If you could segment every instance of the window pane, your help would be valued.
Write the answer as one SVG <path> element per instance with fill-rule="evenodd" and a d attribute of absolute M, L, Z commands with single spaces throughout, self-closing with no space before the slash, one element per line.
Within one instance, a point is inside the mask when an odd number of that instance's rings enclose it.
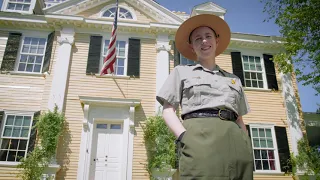
<path fill-rule="evenodd" d="M 44 46 L 46 41 L 46 39 L 45 38 L 41 38 L 39 41 L 39 45 L 40 45 Z"/>
<path fill-rule="evenodd" d="M 28 137 L 29 131 L 29 127 L 23 127 L 22 130 L 21 137 Z"/>
<path fill-rule="evenodd" d="M 251 79 L 257 79 L 257 73 L 251 73 Z"/>
<path fill-rule="evenodd" d="M 255 164 L 256 170 L 262 170 L 262 165 L 260 160 L 255 160 Z"/>
<path fill-rule="evenodd" d="M 111 129 L 121 129 L 121 125 L 119 124 L 111 124 Z"/>
<path fill-rule="evenodd" d="M 0 153 L 0 161 L 6 161 L 7 153 L 9 152 L 6 150 L 1 150 Z"/>
<path fill-rule="evenodd" d="M 266 137 L 268 137 L 272 138 L 271 129 L 265 129 L 266 133 Z"/>
<path fill-rule="evenodd" d="M 8 149 L 9 147 L 10 140 L 8 139 L 2 139 L 1 149 Z"/>
<path fill-rule="evenodd" d="M 31 38 L 30 37 L 26 37 L 24 40 L 24 44 L 31 44 Z"/>
<path fill-rule="evenodd" d="M 107 129 L 107 124 L 98 124 L 97 123 L 96 128 L 101 129 Z"/>
<path fill-rule="evenodd" d="M 272 139 L 267 139 L 267 144 L 268 148 L 273 148 L 273 143 Z"/>
<path fill-rule="evenodd" d="M 38 45 L 39 39 L 37 38 L 32 38 L 31 41 L 31 45 Z"/>
<path fill-rule="evenodd" d="M 257 81 L 253 80 L 252 83 L 252 87 L 258 87 L 258 85 Z"/>
<path fill-rule="evenodd" d="M 4 134 L 3 136 L 10 137 L 11 137 L 12 129 L 12 127 L 5 127 Z"/>
<path fill-rule="evenodd" d="M 245 79 L 250 79 L 250 73 L 249 72 L 245 72 Z"/>
<path fill-rule="evenodd" d="M 42 64 L 42 60 L 43 56 L 36 56 L 36 63 Z"/>
<path fill-rule="evenodd" d="M 33 68 L 33 64 L 27 64 L 26 72 L 27 71 L 28 72 L 32 72 Z"/>
<path fill-rule="evenodd" d="M 244 70 L 251 70 L 249 68 L 249 64 L 248 63 L 244 63 Z"/>
<path fill-rule="evenodd" d="M 23 7 L 23 11 L 28 11 L 30 7 L 30 5 L 25 4 Z"/>
<path fill-rule="evenodd" d="M 8 115 L 7 118 L 6 125 L 13 125 L 14 121 L 14 116 L 10 115 Z"/>
<path fill-rule="evenodd" d="M 25 152 L 23 151 L 18 151 L 17 156 L 17 161 L 20 161 L 20 159 L 24 158 Z"/>
<path fill-rule="evenodd" d="M 43 54 L 44 52 L 44 46 L 39 46 L 38 49 L 37 53 L 39 54 Z"/>
<path fill-rule="evenodd" d="M 16 153 L 16 151 L 9 151 L 7 161 L 15 161 Z"/>
<path fill-rule="evenodd" d="M 258 80 L 263 80 L 262 77 L 262 73 L 257 73 Z"/>
<path fill-rule="evenodd" d="M 35 61 L 35 56 L 29 56 L 28 61 L 28 63 L 34 63 Z"/>
<path fill-rule="evenodd" d="M 122 58 L 118 58 L 117 60 L 117 64 L 118 66 L 122 66 L 123 68 L 124 64 L 124 61 L 126 61 Z"/>
<path fill-rule="evenodd" d="M 22 52 L 24 53 L 28 53 L 29 51 L 30 46 L 28 45 L 23 45 Z"/>
<path fill-rule="evenodd" d="M 29 116 L 24 116 L 23 126 L 30 126 L 31 121 L 31 117 Z"/>
<path fill-rule="evenodd" d="M 26 62 L 27 60 L 27 55 L 21 55 L 20 58 L 20 62 Z"/>
<path fill-rule="evenodd" d="M 249 56 L 249 62 L 254 64 L 254 57 L 253 56 Z"/>
<path fill-rule="evenodd" d="M 254 150 L 255 159 L 261 159 L 260 150 Z"/>
<path fill-rule="evenodd" d="M 18 69 L 18 71 L 24 71 L 25 69 L 26 64 L 24 63 L 20 63 Z"/>
<path fill-rule="evenodd" d="M 273 170 L 275 170 L 275 161 L 273 160 L 269 160 L 270 165 L 270 169 Z"/>
<path fill-rule="evenodd" d="M 27 142 L 27 140 L 20 140 L 19 146 L 19 150 L 26 150 Z"/>
<path fill-rule="evenodd" d="M 257 64 L 256 67 L 257 72 L 258 71 L 262 71 L 262 68 L 260 64 Z"/>
<path fill-rule="evenodd" d="M 250 70 L 251 70 L 255 71 L 256 69 L 254 64 L 250 64 Z"/>
<path fill-rule="evenodd" d="M 246 80 L 245 83 L 246 88 L 247 87 L 251 87 L 251 81 L 250 80 Z"/>
<path fill-rule="evenodd" d="M 253 141 L 254 147 L 260 147 L 259 139 L 258 138 L 254 138 Z"/>
<path fill-rule="evenodd" d="M 255 57 L 255 62 L 258 64 L 260 64 L 260 57 Z"/>
<path fill-rule="evenodd" d="M 21 126 L 23 121 L 23 116 L 16 116 L 14 125 L 17 126 Z"/>
<path fill-rule="evenodd" d="M 274 151 L 272 150 L 268 150 L 268 155 L 269 159 L 275 159 L 274 155 Z"/>
<path fill-rule="evenodd" d="M 12 135 L 12 137 L 20 137 L 21 127 L 14 127 Z"/>
<path fill-rule="evenodd" d="M 30 51 L 30 53 L 37 53 L 37 46 L 31 46 Z"/>
<path fill-rule="evenodd" d="M 260 128 L 262 129 L 259 129 L 259 137 L 265 137 L 265 133 L 264 129 Z"/>
<path fill-rule="evenodd" d="M 15 4 L 10 3 L 9 2 L 8 7 L 7 9 L 12 10 L 16 9 L 15 8 Z"/>
<path fill-rule="evenodd" d="M 258 81 L 259 88 L 263 88 L 263 81 Z"/>
<path fill-rule="evenodd" d="M 268 160 L 263 160 L 263 170 L 269 170 L 270 169 L 269 166 Z"/>
<path fill-rule="evenodd" d="M 11 139 L 10 148 L 10 149 L 15 150 L 19 149 L 18 148 L 18 144 L 19 140 L 15 139 Z"/>
<path fill-rule="evenodd" d="M 124 75 L 124 67 L 118 67 L 117 70 L 116 74 L 119 75 Z"/>
<path fill-rule="evenodd" d="M 248 56 L 243 56 L 243 60 L 244 62 L 248 62 Z"/>
<path fill-rule="evenodd" d="M 267 150 L 261 150 L 261 153 L 262 159 L 268 159 L 267 152 Z"/>
<path fill-rule="evenodd" d="M 262 148 L 266 148 L 267 147 L 266 140 L 267 139 L 262 138 L 264 139 L 260 139 L 260 143 Z"/>
<path fill-rule="evenodd" d="M 34 71 L 32 72 L 40 72 L 41 66 L 42 65 L 35 65 L 34 67 Z"/>
<path fill-rule="evenodd" d="M 259 137 L 258 134 L 258 129 L 256 128 L 252 128 L 252 136 L 255 137 Z"/>

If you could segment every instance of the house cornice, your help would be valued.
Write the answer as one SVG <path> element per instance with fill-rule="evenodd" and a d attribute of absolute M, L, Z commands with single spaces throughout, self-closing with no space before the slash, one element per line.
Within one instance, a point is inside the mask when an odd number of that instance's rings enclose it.
<path fill-rule="evenodd" d="M 83 96 L 79 96 L 79 99 L 82 104 L 86 105 L 106 105 L 119 106 L 136 107 L 140 105 L 141 104 L 141 100 L 137 99 L 129 99 L 111 98 L 93 97 Z"/>

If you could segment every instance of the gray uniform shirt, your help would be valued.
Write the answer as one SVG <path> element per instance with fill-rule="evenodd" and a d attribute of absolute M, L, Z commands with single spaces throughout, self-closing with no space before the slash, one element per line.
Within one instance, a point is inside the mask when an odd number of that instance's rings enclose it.
<path fill-rule="evenodd" d="M 247 114 L 250 110 L 245 93 L 244 93 L 240 79 L 236 76 L 223 70 L 218 66 L 212 71 L 205 68 L 202 65 L 198 64 L 196 65 L 188 66 L 176 66 L 170 74 L 163 85 L 156 97 L 157 101 L 163 106 L 165 100 L 176 109 L 181 105 L 182 115 L 186 114 L 193 111 L 201 109 L 227 109 L 232 110 L 240 116 Z"/>

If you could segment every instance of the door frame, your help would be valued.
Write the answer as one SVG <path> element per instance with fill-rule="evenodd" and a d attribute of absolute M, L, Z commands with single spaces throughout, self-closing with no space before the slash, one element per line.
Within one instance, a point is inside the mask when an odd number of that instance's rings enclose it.
<path fill-rule="evenodd" d="M 83 109 L 84 117 L 82 122 L 83 126 L 81 136 L 80 150 L 79 157 L 77 176 L 78 180 L 90 180 L 90 171 L 91 169 L 90 164 L 92 153 L 92 142 L 94 125 L 97 121 L 101 122 L 102 121 L 106 122 L 110 121 L 117 122 L 122 122 L 123 126 L 123 149 L 126 149 L 128 151 L 123 151 L 122 158 L 122 180 L 132 180 L 133 148 L 134 129 L 134 125 L 135 108 L 141 104 L 141 100 L 133 99 L 125 99 L 105 98 L 89 97 L 79 96 L 80 102 Z"/>

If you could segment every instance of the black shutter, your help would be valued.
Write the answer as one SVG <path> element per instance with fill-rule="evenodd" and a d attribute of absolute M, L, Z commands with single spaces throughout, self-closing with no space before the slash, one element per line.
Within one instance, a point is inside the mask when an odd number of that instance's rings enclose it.
<path fill-rule="evenodd" d="M 175 67 L 179 65 L 180 65 L 180 54 L 175 45 L 175 42 L 173 42 L 174 50 L 174 67 Z"/>
<path fill-rule="evenodd" d="M 0 111 L 0 129 L 2 127 L 2 123 L 3 119 L 4 111 Z"/>
<path fill-rule="evenodd" d="M 36 127 L 35 126 L 39 119 L 40 113 L 40 111 L 36 112 L 35 111 L 32 123 L 32 127 L 30 135 L 28 149 L 28 153 L 33 151 L 36 143 L 37 131 Z"/>
<path fill-rule="evenodd" d="M 232 65 L 233 69 L 233 74 L 234 74 L 239 77 L 243 86 L 245 86 L 244 79 L 243 70 L 241 54 L 240 52 L 231 52 Z"/>
<path fill-rule="evenodd" d="M 42 73 L 50 71 L 49 70 L 49 69 L 51 57 L 53 45 L 54 37 L 55 32 L 53 32 L 49 34 L 47 38 L 47 44 L 45 54 L 44 60 L 43 64 Z"/>
<path fill-rule="evenodd" d="M 275 126 L 275 130 L 277 142 L 279 158 L 280 162 L 281 170 L 283 172 L 292 172 L 292 166 L 290 162 L 290 153 L 286 129 L 285 127 L 281 127 Z"/>
<path fill-rule="evenodd" d="M 141 48 L 140 39 L 131 39 L 130 37 L 129 42 L 128 59 L 127 75 L 129 76 L 140 77 L 140 52 Z"/>
<path fill-rule="evenodd" d="M 5 50 L 1 67 L 1 71 L 14 71 L 15 62 L 16 62 L 19 49 L 21 34 L 22 33 L 10 33 L 8 38 Z"/>
<path fill-rule="evenodd" d="M 250 126 L 249 125 L 246 125 L 246 128 L 248 132 L 248 135 L 251 139 Z"/>
<path fill-rule="evenodd" d="M 94 74 L 99 73 L 99 68 L 101 56 L 102 37 L 103 36 L 91 36 L 90 38 L 90 42 L 88 56 L 87 66 L 86 70 L 86 74 Z"/>
<path fill-rule="evenodd" d="M 274 64 L 273 60 L 270 60 L 274 57 L 271 55 L 263 54 L 264 62 L 266 73 L 267 81 L 269 90 L 270 89 L 278 90 L 278 86 L 276 77 L 276 73 Z"/>

